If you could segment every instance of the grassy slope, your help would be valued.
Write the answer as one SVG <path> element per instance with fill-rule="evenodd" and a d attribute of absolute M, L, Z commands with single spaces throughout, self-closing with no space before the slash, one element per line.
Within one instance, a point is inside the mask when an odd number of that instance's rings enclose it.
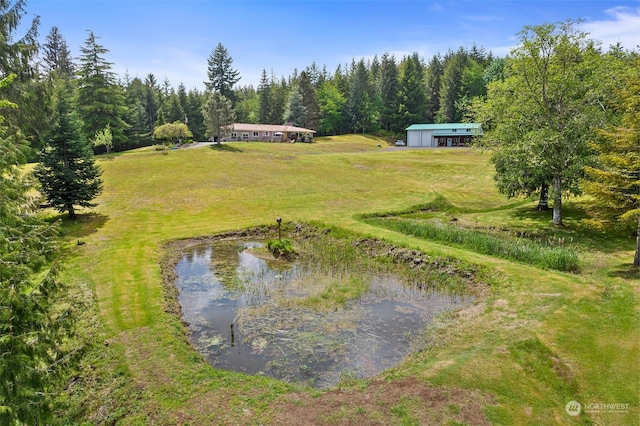
<path fill-rule="evenodd" d="M 106 187 L 94 215 L 68 228 L 70 239 L 82 238 L 88 244 L 76 247 L 66 279 L 71 282 L 90 286 L 95 292 L 100 322 L 110 343 L 86 357 L 91 366 L 81 373 L 88 381 L 73 394 L 72 409 L 81 401 L 92 421 L 118 419 L 128 424 L 195 422 L 261 423 L 271 419 L 269 404 L 292 387 L 276 381 L 213 370 L 194 353 L 182 335 L 180 321 L 165 313 L 160 267 L 162 241 L 270 223 L 279 215 L 286 221 L 317 221 L 371 234 L 433 253 L 442 253 L 496 268 L 497 283 L 489 298 L 438 331 L 438 343 L 385 375 L 390 378 L 414 375 L 436 384 L 472 388 L 494 396 L 495 405 L 486 407 L 486 416 L 498 423 L 571 423 L 563 408 L 570 399 L 593 403 L 632 403 L 630 414 L 590 414 L 592 420 L 622 424 L 638 415 L 638 365 L 637 276 L 625 272 L 633 242 L 575 233 L 570 218 L 567 233 L 595 247 L 609 243 L 605 251 L 590 250 L 585 271 L 579 275 L 556 273 L 498 260 L 375 228 L 354 219 L 357 213 L 400 210 L 430 200 L 436 191 L 456 205 L 478 210 L 496 209 L 509 203 L 495 191 L 486 157 L 465 149 L 380 152 L 376 138 L 350 136 L 320 139 L 315 144 L 229 144 L 224 148 L 202 148 L 173 151 L 166 155 L 147 149 L 99 159 Z M 464 219 L 486 224 L 523 223 L 534 229 L 548 229 L 548 219 L 519 208 L 464 215 Z"/>

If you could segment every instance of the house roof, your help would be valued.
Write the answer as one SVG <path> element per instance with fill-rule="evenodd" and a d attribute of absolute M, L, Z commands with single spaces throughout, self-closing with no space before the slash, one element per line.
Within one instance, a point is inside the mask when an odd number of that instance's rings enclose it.
<path fill-rule="evenodd" d="M 249 132 L 256 131 L 262 131 L 290 133 L 316 133 L 316 131 L 304 128 L 294 126 L 286 125 L 257 124 L 250 123 L 233 123 L 233 131 L 237 132 L 240 131 L 245 131 Z"/>
<path fill-rule="evenodd" d="M 414 124 L 406 128 L 405 130 L 425 130 L 444 131 L 456 129 L 471 129 L 472 131 L 481 129 L 480 123 L 440 123 L 438 124 Z"/>

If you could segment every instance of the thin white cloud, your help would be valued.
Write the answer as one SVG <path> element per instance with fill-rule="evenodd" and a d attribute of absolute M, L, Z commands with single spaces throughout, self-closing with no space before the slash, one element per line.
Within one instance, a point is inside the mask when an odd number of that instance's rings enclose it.
<path fill-rule="evenodd" d="M 605 11 L 612 19 L 599 20 L 587 22 L 582 25 L 582 28 L 589 33 L 592 39 L 601 41 L 604 48 L 620 43 L 623 48 L 631 50 L 638 50 L 640 43 L 640 7 L 636 8 L 626 7 L 615 7 Z"/>
<path fill-rule="evenodd" d="M 466 14 L 465 16 L 464 14 L 464 19 L 469 21 L 476 22 L 501 22 L 505 19 L 501 16 L 479 15 L 474 15 Z"/>

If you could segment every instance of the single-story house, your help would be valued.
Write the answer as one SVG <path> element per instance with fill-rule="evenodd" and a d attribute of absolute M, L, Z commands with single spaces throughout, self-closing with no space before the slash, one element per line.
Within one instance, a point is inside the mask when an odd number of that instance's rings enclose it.
<path fill-rule="evenodd" d="M 295 141 L 306 142 L 312 142 L 313 136 L 316 131 L 304 128 L 288 125 L 255 124 L 249 123 L 234 123 L 231 131 L 226 134 L 222 141 L 250 141 L 273 142 Z"/>
<path fill-rule="evenodd" d="M 407 136 L 407 146 L 412 147 L 460 147 L 469 146 L 472 142 L 474 137 L 482 133 L 482 129 L 480 123 L 443 123 L 441 124 L 414 124 L 406 128 Z"/>

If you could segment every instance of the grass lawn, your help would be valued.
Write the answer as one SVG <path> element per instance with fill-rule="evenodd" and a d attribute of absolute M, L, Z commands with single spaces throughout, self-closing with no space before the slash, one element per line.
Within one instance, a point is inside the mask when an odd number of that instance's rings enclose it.
<path fill-rule="evenodd" d="M 630 268 L 635 241 L 624 236 L 592 231 L 583 226 L 581 199 L 567 201 L 566 227 L 553 229 L 550 214 L 533 212 L 533 203 L 514 203 L 496 192 L 487 155 L 465 149 L 384 150 L 385 142 L 372 137 L 353 135 L 318 139 L 312 144 L 231 143 L 219 146 L 159 152 L 149 148 L 97 158 L 103 170 L 104 188 L 97 208 L 82 215 L 78 222 L 63 225 L 68 239 L 68 265 L 63 278 L 77 289 L 78 297 L 96 301 L 82 322 L 82 334 L 92 342 L 67 396 L 60 400 L 70 422 L 137 424 L 272 424 L 305 422 L 319 424 L 483 424 L 633 424 L 639 418 L 640 376 L 638 309 L 639 276 Z M 487 296 L 463 311 L 440 318 L 433 331 L 430 345 L 375 380 L 348 380 L 331 391 L 303 389 L 265 377 L 255 377 L 213 369 L 188 343 L 180 319 L 168 312 L 161 268 L 164 242 L 274 223 L 277 216 L 287 221 L 315 222 L 369 235 L 435 255 L 451 256 L 483 267 L 490 280 Z M 401 211 L 433 200 L 438 194 L 462 210 L 454 215 L 457 221 L 478 226 L 526 230 L 574 244 L 581 256 L 579 273 L 557 272 L 480 254 L 375 226 L 360 219 L 362 214 Z M 564 406 L 573 399 L 586 407 L 579 416 L 568 416 Z M 614 414 L 596 404 L 629 404 Z"/>

